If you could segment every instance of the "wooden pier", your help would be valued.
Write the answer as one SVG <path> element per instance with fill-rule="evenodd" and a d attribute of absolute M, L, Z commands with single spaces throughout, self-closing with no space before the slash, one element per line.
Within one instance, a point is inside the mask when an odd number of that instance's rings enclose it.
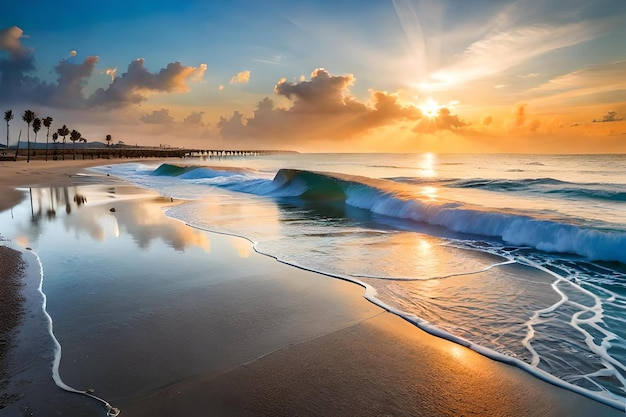
<path fill-rule="evenodd" d="M 50 147 L 47 152 L 47 161 L 74 159 L 74 154 L 76 159 L 126 159 L 149 158 L 187 158 L 192 157 L 213 158 L 246 157 L 275 154 L 292 153 L 297 153 L 293 151 L 269 150 L 243 150 L 211 149 L 165 148 L 141 147 L 133 147 L 127 146 L 121 147 L 113 146 L 109 148 L 83 148 L 77 147 L 75 151 L 71 146 L 66 146 L 65 149 Z M 6 150 L 6 160 L 22 160 L 27 158 L 27 149 L 20 148 L 16 153 L 15 149 L 10 149 Z M 30 151 L 30 160 L 34 159 L 39 160 L 46 159 L 46 149 L 37 148 Z"/>

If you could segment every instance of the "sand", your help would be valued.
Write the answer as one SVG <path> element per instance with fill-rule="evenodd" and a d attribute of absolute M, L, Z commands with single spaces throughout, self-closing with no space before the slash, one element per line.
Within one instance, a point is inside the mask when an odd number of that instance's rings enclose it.
<path fill-rule="evenodd" d="M 20 252 L 9 248 L 5 246 L 0 246 L 0 299 L 1 301 L 0 306 L 0 410 L 8 404 L 15 400 L 15 397 L 7 393 L 6 388 L 7 383 L 10 376 L 7 371 L 7 358 L 10 350 L 13 346 L 14 332 L 20 321 L 23 315 L 23 303 L 24 299 L 20 289 L 24 272 L 24 264 Z"/>
<path fill-rule="evenodd" d="M 33 160 L 28 163 L 22 160 L 18 161 L 0 161 L 0 211 L 6 210 L 21 201 L 25 194 L 15 189 L 19 187 L 24 188 L 32 187 L 77 185 L 89 183 L 100 183 L 104 181 L 114 181 L 114 179 L 91 174 L 87 175 L 76 175 L 83 172 L 84 168 L 95 166 L 106 165 L 113 160 L 93 159 L 84 160 L 80 159 L 76 160 L 68 159 L 64 161 L 57 161 Z M 131 160 L 114 160 L 118 162 L 131 162 Z"/>
<path fill-rule="evenodd" d="M 542 381 L 514 367 L 488 359 L 468 349 L 425 333 L 406 321 L 364 300 L 362 287 L 324 277 L 328 281 L 323 288 L 337 291 L 337 297 L 326 297 L 319 293 L 308 294 L 306 316 L 317 316 L 315 337 L 291 338 L 271 352 L 228 367 L 219 372 L 207 372 L 135 395 L 106 399 L 121 410 L 123 416 L 329 416 L 619 416 L 623 412 Z M 52 186 L 117 181 L 113 178 L 94 175 L 78 175 L 84 167 L 105 164 L 110 161 L 71 161 L 0 162 L 0 210 L 7 210 L 21 198 L 21 192 L 12 192 L 15 187 Z M 59 404 L 56 415 L 104 415 L 102 408 L 90 409 L 84 399 L 65 397 L 50 381 L 36 381 L 46 389 L 24 389 L 19 400 L 26 404 L 36 391 L 38 403 Z M 254 253 L 250 260 L 258 265 L 260 274 L 280 274 L 305 280 L 318 275 L 284 265 L 267 267 L 269 260 Z M 233 335 L 229 340 L 246 340 L 251 351 L 260 351 L 267 340 L 251 340 Z M 26 338 L 22 337 L 11 348 L 17 356 L 28 354 Z M 280 299 L 293 296 L 286 288 L 284 293 L 273 294 L 265 304 L 278 303 Z M 295 320 L 281 332 L 300 334 L 299 321 Z M 258 314 L 256 326 L 272 327 L 270 319 Z M 19 257 L 11 256 L 7 265 L 19 266 Z M 19 299 L 15 294 L 13 310 L 19 310 Z M 259 297 L 259 292 L 240 295 L 244 297 Z M 285 314 L 298 314 L 298 305 Z M 30 321 L 22 317 L 22 328 Z M 43 354 L 42 362 L 50 359 Z"/>

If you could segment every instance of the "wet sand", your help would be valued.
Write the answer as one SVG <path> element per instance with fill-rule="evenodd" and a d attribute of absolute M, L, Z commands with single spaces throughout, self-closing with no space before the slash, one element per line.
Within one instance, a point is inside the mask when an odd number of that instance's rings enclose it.
<path fill-rule="evenodd" d="M 213 363 L 202 365 L 203 371 L 168 383 L 129 391 L 119 390 L 122 381 L 103 381 L 103 392 L 113 395 L 108 401 L 122 410 L 122 416 L 335 416 L 619 416 L 622 412 L 539 380 L 514 367 L 490 360 L 466 348 L 427 334 L 404 320 L 366 301 L 361 287 L 281 264 L 252 252 L 244 261 L 223 266 L 234 280 L 232 293 L 222 285 L 223 295 L 237 294 L 237 299 L 216 295 L 211 300 L 211 311 L 207 312 L 207 334 L 215 348 L 208 356 Z M 46 338 L 44 324 L 34 312 L 39 301 L 34 286 L 37 280 L 33 257 L 26 252 L 22 256 L 27 265 L 22 294 L 33 304 L 22 304 L 26 312 L 18 326 L 11 351 L 12 365 L 4 368 L 12 380 L 8 393 L 16 393 L 19 398 L 6 412 L 20 411 L 23 415 L 104 415 L 104 410 L 86 398 L 56 389 L 52 380 L 35 376 L 32 369 L 49 366 L 51 353 L 29 351 L 31 337 Z M 96 183 L 116 180 L 107 177 L 78 175 L 83 167 L 104 164 L 98 160 L 53 162 L 0 162 L 0 210 L 5 210 L 20 200 L 6 191 L 16 187 Z M 245 278 L 254 269 L 259 285 L 271 286 L 271 292 L 255 286 L 236 286 L 237 280 Z M 62 370 L 70 380 L 81 373 L 68 359 Z M 246 320 L 249 305 L 255 305 L 254 320 Z M 6 265 L 18 267 L 19 257 L 12 256 Z M 219 324 L 219 331 L 211 332 L 211 326 Z M 181 366 L 190 358 L 180 357 Z M 63 353 L 72 356 L 72 348 Z M 168 358 L 175 365 L 176 356 Z"/>
<path fill-rule="evenodd" d="M 0 304 L 0 393 L 0 409 L 4 408 L 15 400 L 15 394 L 12 395 L 7 392 L 6 388 L 9 378 L 8 369 L 8 357 L 10 350 L 14 345 L 15 336 L 14 331 L 19 324 L 23 315 L 23 306 L 24 298 L 21 292 L 22 280 L 24 276 L 24 264 L 20 252 L 9 248 L 5 246 L 0 246 L 0 300 L 3 300 Z"/>

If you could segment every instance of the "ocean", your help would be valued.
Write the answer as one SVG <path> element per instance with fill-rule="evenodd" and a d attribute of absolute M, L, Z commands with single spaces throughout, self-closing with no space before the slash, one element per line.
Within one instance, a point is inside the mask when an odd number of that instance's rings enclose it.
<path fill-rule="evenodd" d="M 150 316 L 155 300 L 164 307 L 177 298 L 163 289 L 176 288 L 172 276 L 192 275 L 212 253 L 202 231 L 246 238 L 256 251 L 283 264 L 362 285 L 366 298 L 432 334 L 457 342 L 489 357 L 522 368 L 537 377 L 623 409 L 626 398 L 626 155 L 286 154 L 187 158 L 176 161 L 114 164 L 90 169 L 96 175 L 109 175 L 152 190 L 175 202 L 164 211 L 178 225 L 170 229 L 151 219 L 159 216 L 146 207 L 132 214 L 134 221 L 124 222 L 123 209 L 107 217 L 111 188 L 89 197 L 89 204 L 82 204 L 80 189 L 65 190 L 66 196 L 53 196 L 62 190 L 37 190 L 35 207 L 24 204 L 0 215 L 6 237 L 30 236 L 29 243 L 40 256 L 45 276 L 61 276 L 73 265 L 98 265 L 99 278 L 78 284 L 72 279 L 56 279 L 43 286 L 51 303 L 78 288 L 86 294 L 83 310 L 51 305 L 49 311 L 59 333 L 65 334 L 64 350 L 80 357 L 80 341 L 92 337 L 105 344 L 112 332 L 132 332 L 133 322 Z M 166 273 L 150 286 L 130 280 L 114 288 L 111 277 L 141 262 Z M 188 261 L 183 271 L 169 252 L 156 263 L 129 250 L 133 244 L 142 248 L 163 244 L 184 253 Z M 168 384 L 179 373 L 193 373 L 194 363 L 188 363 L 188 370 L 171 370 L 146 376 L 157 384 Z M 68 257 L 61 236 L 82 235 L 80 252 Z M 52 225 L 43 226 L 44 220 L 20 223 L 14 219 L 52 211 L 58 213 Z M 102 241 L 132 227 L 130 241 L 117 240 L 102 248 Z M 73 202 L 73 215 L 64 217 L 53 201 Z M 95 315 L 99 315 L 95 336 L 77 330 L 88 326 Z M 137 390 L 141 386 L 118 386 L 119 390 Z M 94 299 L 106 303 L 94 312 Z M 107 308 L 106 300 L 115 300 L 116 309 Z M 188 288 L 201 288 L 205 283 L 192 282 Z"/>
<path fill-rule="evenodd" d="M 181 160 L 179 164 L 128 164 L 97 169 L 186 202 L 167 211 L 167 215 L 197 228 L 245 237 L 253 242 L 255 250 L 290 265 L 362 284 L 368 299 L 406 318 L 425 330 L 463 344 L 498 360 L 508 360 L 544 378 L 548 375 L 597 395 L 626 402 L 626 191 L 626 155 L 446 155 L 424 154 L 284 154 L 252 157 L 216 157 Z"/>

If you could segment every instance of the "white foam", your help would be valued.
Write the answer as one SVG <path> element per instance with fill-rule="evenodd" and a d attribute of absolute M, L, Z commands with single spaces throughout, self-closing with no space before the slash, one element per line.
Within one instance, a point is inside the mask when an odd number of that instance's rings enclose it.
<path fill-rule="evenodd" d="M 59 370 L 62 352 L 61 346 L 53 331 L 53 321 L 47 310 L 47 297 L 43 290 L 43 286 L 44 272 L 42 263 L 39 256 L 33 250 L 29 251 L 33 254 L 39 266 L 40 278 L 38 289 L 42 297 L 42 311 L 48 323 L 48 331 L 54 346 L 54 356 L 52 366 L 52 374 L 55 384 L 60 388 L 66 391 L 87 396 L 100 402 L 106 407 L 106 415 L 112 417 L 119 416 L 120 410 L 112 406 L 105 400 L 87 391 L 76 389 L 64 383 L 60 375 Z"/>

